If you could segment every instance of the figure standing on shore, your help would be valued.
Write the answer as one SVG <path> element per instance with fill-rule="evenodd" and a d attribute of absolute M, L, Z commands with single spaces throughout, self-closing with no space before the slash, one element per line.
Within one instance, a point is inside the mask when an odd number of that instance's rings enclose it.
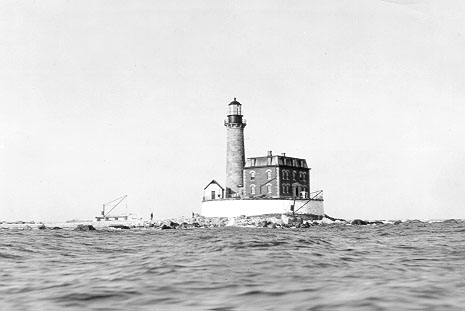
<path fill-rule="evenodd" d="M 153 221 L 153 211 L 150 215 L 151 221 Z"/>

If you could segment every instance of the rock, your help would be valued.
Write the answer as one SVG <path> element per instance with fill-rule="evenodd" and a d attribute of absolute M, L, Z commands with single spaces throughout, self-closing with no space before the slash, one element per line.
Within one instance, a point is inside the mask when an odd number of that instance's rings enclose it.
<path fill-rule="evenodd" d="M 228 220 L 228 224 L 227 222 L 226 226 L 234 226 L 236 225 L 235 220 L 235 218 L 234 217 L 230 217 Z"/>
<path fill-rule="evenodd" d="M 110 225 L 109 227 L 115 228 L 118 229 L 130 229 L 130 227 L 125 225 L 117 224 L 115 225 Z"/>
<path fill-rule="evenodd" d="M 353 225 L 365 225 L 369 224 L 367 222 L 360 219 L 355 219 L 350 223 Z"/>
<path fill-rule="evenodd" d="M 159 228 L 163 230 L 168 229 L 174 229 L 172 227 L 165 224 L 164 224 Z"/>
<path fill-rule="evenodd" d="M 178 223 L 171 221 L 169 226 L 173 229 L 175 229 L 180 225 Z"/>
<path fill-rule="evenodd" d="M 178 225 L 176 229 L 188 229 L 192 226 L 190 225 L 185 222 L 181 223 L 179 226 Z"/>
<path fill-rule="evenodd" d="M 54 230 L 59 230 L 63 228 L 59 227 L 52 227 L 49 229 Z"/>
<path fill-rule="evenodd" d="M 96 230 L 92 225 L 88 225 L 80 224 L 72 231 L 92 231 Z"/>
<path fill-rule="evenodd" d="M 268 219 L 271 223 L 273 223 L 277 225 L 281 225 L 282 223 L 282 219 L 276 217 L 272 217 Z"/>
<path fill-rule="evenodd" d="M 43 224 L 42 224 L 38 226 L 38 229 L 42 230 L 47 229 L 45 225 Z"/>
<path fill-rule="evenodd" d="M 282 214 L 281 217 L 282 222 L 284 225 L 288 225 L 293 223 L 295 221 L 295 217 L 286 215 L 287 214 Z"/>
<path fill-rule="evenodd" d="M 325 213 L 323 217 L 328 219 L 334 222 L 337 221 L 346 222 L 346 220 L 332 217 L 326 214 Z M 319 220 L 321 219 L 316 219 Z"/>
<path fill-rule="evenodd" d="M 393 224 L 396 225 L 402 224 L 402 221 L 400 220 L 395 221 Z"/>
<path fill-rule="evenodd" d="M 420 224 L 418 223 L 423 223 L 423 222 L 417 219 L 412 219 L 414 220 L 407 220 L 404 222 L 409 224 L 411 223 Z"/>

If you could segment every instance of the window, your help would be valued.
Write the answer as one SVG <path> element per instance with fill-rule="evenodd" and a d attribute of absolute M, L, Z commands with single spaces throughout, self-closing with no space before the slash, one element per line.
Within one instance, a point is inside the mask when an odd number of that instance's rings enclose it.
<path fill-rule="evenodd" d="M 272 186 L 273 185 L 269 184 L 267 186 L 267 191 L 269 194 L 272 193 Z"/>
<path fill-rule="evenodd" d="M 296 180 L 296 173 L 297 175 L 296 171 L 293 171 L 293 180 Z"/>
<path fill-rule="evenodd" d="M 284 194 L 288 194 L 289 192 L 289 184 L 283 184 L 283 192 Z"/>
<path fill-rule="evenodd" d="M 250 180 L 253 181 L 255 180 L 255 171 L 251 171 L 250 174 Z"/>
<path fill-rule="evenodd" d="M 288 180 L 289 178 L 289 172 L 286 170 L 284 170 L 282 171 L 283 175 L 283 180 Z"/>
<path fill-rule="evenodd" d="M 267 174 L 267 178 L 268 180 L 272 179 L 272 174 L 271 170 L 267 170 L 266 172 Z"/>
<path fill-rule="evenodd" d="M 250 187 L 251 191 L 251 194 L 254 195 L 255 195 L 256 191 L 255 193 L 255 185 L 251 185 Z"/>
<path fill-rule="evenodd" d="M 306 173 L 304 172 L 303 171 L 301 179 L 306 180 Z"/>

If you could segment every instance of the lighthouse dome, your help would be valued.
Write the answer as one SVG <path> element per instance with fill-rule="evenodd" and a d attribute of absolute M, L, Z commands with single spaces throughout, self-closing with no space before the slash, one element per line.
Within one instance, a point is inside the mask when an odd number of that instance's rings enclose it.
<path fill-rule="evenodd" d="M 236 99 L 235 97 L 234 100 L 228 105 L 241 105 Z"/>

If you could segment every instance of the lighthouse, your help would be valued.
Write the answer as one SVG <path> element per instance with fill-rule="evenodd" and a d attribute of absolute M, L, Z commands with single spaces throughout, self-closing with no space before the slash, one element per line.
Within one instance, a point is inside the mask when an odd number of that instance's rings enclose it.
<path fill-rule="evenodd" d="M 202 202 L 201 215 L 207 217 L 236 217 L 242 215 L 250 216 L 276 214 L 301 214 L 313 220 L 321 220 L 325 215 L 323 205 L 322 190 L 310 192 L 310 170 L 305 159 L 290 156 L 285 154 L 275 155 L 270 151 L 264 156 L 245 158 L 244 131 L 246 124 L 241 111 L 241 105 L 235 98 L 228 106 L 227 118 L 224 122 L 227 133 L 226 178 L 226 183 L 224 188 L 214 179 L 209 182 L 205 188 Z"/>
<path fill-rule="evenodd" d="M 239 197 L 243 182 L 243 171 L 245 163 L 244 131 L 246 123 L 241 112 L 241 105 L 235 98 L 229 105 L 227 118 L 224 123 L 227 130 L 227 144 L 226 167 L 226 198 Z"/>

